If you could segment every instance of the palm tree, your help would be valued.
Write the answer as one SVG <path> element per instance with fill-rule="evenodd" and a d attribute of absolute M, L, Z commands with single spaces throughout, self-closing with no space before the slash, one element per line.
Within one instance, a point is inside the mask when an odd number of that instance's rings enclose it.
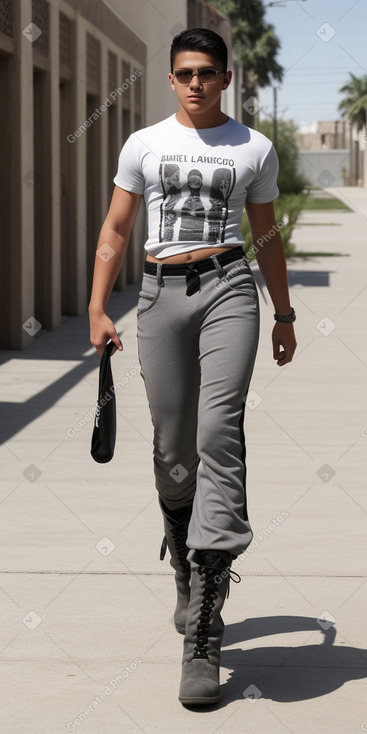
<path fill-rule="evenodd" d="M 228 16 L 231 22 L 234 50 L 241 63 L 243 70 L 243 79 L 245 90 L 243 101 L 253 97 L 257 97 L 259 87 L 267 86 L 275 80 L 279 82 L 282 80 L 284 71 L 275 58 L 280 48 L 280 42 L 274 31 L 274 27 L 265 21 L 265 8 L 260 0 L 210 0 L 210 4 Z M 252 127 L 254 123 L 254 117 L 243 109 L 242 123 Z"/>
<path fill-rule="evenodd" d="M 339 92 L 346 95 L 340 103 L 338 108 L 344 117 L 347 116 L 351 124 L 356 126 L 358 131 L 366 129 L 367 123 L 367 75 L 358 78 L 350 72 L 350 81 L 340 88 Z"/>

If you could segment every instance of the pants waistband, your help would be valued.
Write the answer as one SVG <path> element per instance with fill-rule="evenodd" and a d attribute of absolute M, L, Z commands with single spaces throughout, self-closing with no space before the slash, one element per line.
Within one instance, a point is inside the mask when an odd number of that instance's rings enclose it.
<path fill-rule="evenodd" d="M 188 271 L 195 269 L 196 272 L 203 273 L 212 270 L 217 269 L 213 257 L 222 265 L 232 262 L 242 257 L 245 257 L 242 246 L 231 249 L 209 257 L 202 260 L 192 261 L 190 263 L 182 264 L 154 263 L 145 260 L 144 267 L 144 272 L 148 274 L 157 275 L 157 266 L 161 265 L 161 275 L 169 276 L 170 275 L 187 275 Z"/>

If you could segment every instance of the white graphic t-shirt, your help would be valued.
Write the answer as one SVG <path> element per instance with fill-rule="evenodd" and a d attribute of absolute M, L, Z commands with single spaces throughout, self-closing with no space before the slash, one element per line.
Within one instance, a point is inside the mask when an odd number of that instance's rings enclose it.
<path fill-rule="evenodd" d="M 125 190 L 144 195 L 148 216 L 148 238 L 145 244 L 145 251 L 158 259 L 200 248 L 217 247 L 237 247 L 244 244 L 240 226 L 246 199 L 254 203 L 266 203 L 275 199 L 279 193 L 277 185 L 278 159 L 271 141 L 258 131 L 249 128 L 231 118 L 222 125 L 204 129 L 189 128 L 178 122 L 175 114 L 161 122 L 133 133 L 126 142 L 121 151 L 114 183 Z"/>

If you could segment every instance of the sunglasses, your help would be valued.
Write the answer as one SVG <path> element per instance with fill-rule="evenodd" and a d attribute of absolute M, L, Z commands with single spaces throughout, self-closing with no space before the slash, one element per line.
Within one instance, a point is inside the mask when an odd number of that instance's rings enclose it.
<path fill-rule="evenodd" d="M 194 75 L 197 75 L 200 83 L 202 84 L 215 82 L 219 74 L 222 74 L 226 72 L 221 72 L 212 67 L 207 67 L 195 71 L 195 70 L 185 68 L 176 70 L 173 75 L 180 84 L 185 85 L 189 85 Z"/>

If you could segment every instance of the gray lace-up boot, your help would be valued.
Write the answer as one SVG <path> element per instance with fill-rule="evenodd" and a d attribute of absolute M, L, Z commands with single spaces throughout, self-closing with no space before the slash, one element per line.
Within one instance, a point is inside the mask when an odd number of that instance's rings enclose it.
<path fill-rule="evenodd" d="M 188 551 L 186 544 L 188 528 L 192 510 L 192 505 L 175 512 L 171 514 L 159 498 L 159 503 L 163 514 L 165 535 L 163 539 L 160 554 L 160 559 L 163 560 L 168 546 L 171 557 L 170 563 L 175 571 L 175 578 L 177 594 L 177 602 L 174 614 L 174 624 L 177 631 L 181 634 L 185 634 L 186 619 L 187 611 L 190 595 L 190 564 L 186 558 Z"/>
<path fill-rule="evenodd" d="M 179 701 L 185 705 L 208 705 L 216 703 L 220 700 L 219 674 L 221 645 L 224 632 L 224 624 L 221 616 L 221 612 L 226 597 L 229 593 L 229 586 L 230 574 L 235 574 L 229 570 L 233 555 L 227 552 L 226 551 L 196 551 L 191 562 L 191 586 L 190 599 L 187 615 L 182 664 L 182 675 L 179 693 Z M 237 583 L 241 579 L 236 573 L 237 578 L 231 577 Z"/>

